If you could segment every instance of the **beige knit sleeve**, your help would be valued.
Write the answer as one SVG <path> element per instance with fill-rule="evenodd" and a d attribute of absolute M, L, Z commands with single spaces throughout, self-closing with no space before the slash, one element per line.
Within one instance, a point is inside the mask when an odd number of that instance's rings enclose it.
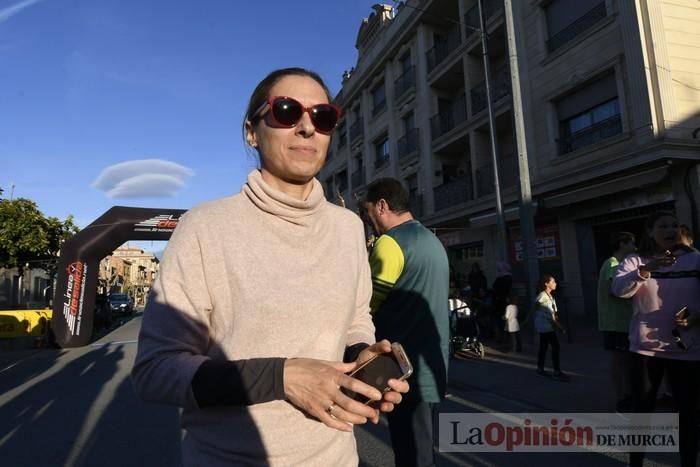
<path fill-rule="evenodd" d="M 370 312 L 370 302 L 372 295 L 372 287 L 371 274 L 368 257 L 365 245 L 364 230 L 362 224 L 358 217 L 357 230 L 357 254 L 359 255 L 358 264 L 358 280 L 355 308 L 355 317 L 348 331 L 346 346 L 350 346 L 359 343 L 366 343 L 371 344 L 375 342 L 375 331 Z"/>
<path fill-rule="evenodd" d="M 136 392 L 144 400 L 184 407 L 197 407 L 191 388 L 192 378 L 202 362 L 208 359 L 206 355 L 209 343 L 209 313 L 212 307 L 205 278 L 200 244 L 196 231 L 196 215 L 188 213 L 180 222 L 169 242 L 161 262 L 160 268 L 143 315 L 143 320 L 138 342 L 138 350 L 132 373 L 132 378 Z"/>

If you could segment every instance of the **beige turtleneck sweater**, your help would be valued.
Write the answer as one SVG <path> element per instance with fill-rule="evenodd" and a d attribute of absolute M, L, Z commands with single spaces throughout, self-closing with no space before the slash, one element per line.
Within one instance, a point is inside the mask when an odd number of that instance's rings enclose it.
<path fill-rule="evenodd" d="M 345 347 L 362 342 L 374 343 L 374 330 L 368 308 L 372 290 L 361 220 L 352 212 L 327 202 L 316 178 L 307 201 L 299 201 L 265 184 L 258 170 L 251 172 L 240 194 L 194 207 L 182 218 L 167 247 L 143 319 L 138 352 L 132 375 L 137 394 L 147 400 L 183 407 L 181 423 L 187 433 L 183 441 L 183 462 L 187 465 L 306 465 L 332 466 L 358 465 L 354 434 L 337 431 L 306 415 L 287 401 L 275 401 L 244 407 L 198 408 L 190 383 L 199 366 L 208 358 L 236 360 L 271 357 L 301 357 L 341 361 Z"/>

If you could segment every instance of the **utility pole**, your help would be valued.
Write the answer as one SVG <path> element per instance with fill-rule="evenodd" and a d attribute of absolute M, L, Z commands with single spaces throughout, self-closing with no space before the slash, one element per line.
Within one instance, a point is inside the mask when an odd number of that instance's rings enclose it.
<path fill-rule="evenodd" d="M 491 72 L 486 25 L 486 20 L 483 9 L 483 0 L 478 0 L 478 7 L 480 22 L 480 31 L 485 78 L 485 82 L 490 134 L 491 152 L 493 167 L 493 174 L 498 231 L 497 238 L 497 242 L 499 246 L 499 258 L 502 262 L 507 260 L 506 235 L 506 228 L 501 196 L 500 183 L 498 149 L 495 117 L 493 109 L 491 82 Z"/>
<path fill-rule="evenodd" d="M 539 268 L 536 250 L 536 241 L 535 228 L 532 205 L 532 197 L 529 173 L 528 152 L 521 88 L 519 63 L 517 51 L 522 39 L 515 32 L 515 27 L 512 0 L 504 0 L 504 10 L 512 89 L 513 112 L 515 125 L 516 144 L 518 153 L 519 191 L 520 203 L 519 207 L 521 236 L 522 240 L 528 288 L 527 293 L 528 303 L 533 303 L 539 275 Z"/>

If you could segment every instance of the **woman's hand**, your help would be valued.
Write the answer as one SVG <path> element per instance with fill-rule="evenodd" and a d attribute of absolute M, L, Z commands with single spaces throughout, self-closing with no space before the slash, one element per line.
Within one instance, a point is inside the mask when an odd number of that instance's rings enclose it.
<path fill-rule="evenodd" d="M 394 406 L 398 404 L 402 401 L 402 395 L 408 392 L 410 388 L 408 382 L 395 379 L 389 379 L 388 384 L 391 389 L 383 393 L 381 402 L 373 404 L 382 412 L 390 412 L 394 410 Z M 385 339 L 370 346 L 363 350 L 359 355 L 356 361 L 358 366 L 377 355 L 384 353 L 388 353 L 392 351 L 390 342 Z M 379 422 L 378 412 L 375 410 L 375 416 L 369 419 L 375 424 Z"/>
<path fill-rule="evenodd" d="M 661 268 L 666 267 L 672 266 L 676 261 L 676 257 L 669 252 L 667 254 L 655 256 L 650 261 L 643 265 L 639 266 L 639 275 L 646 279 L 650 277 L 651 272 L 655 271 Z"/>
<path fill-rule="evenodd" d="M 365 424 L 368 419 L 377 420 L 377 411 L 373 408 L 352 399 L 341 392 L 340 387 L 346 388 L 352 391 L 363 395 L 374 401 L 382 400 L 382 394 L 376 389 L 356 379 L 350 377 L 344 373 L 355 370 L 357 363 L 343 363 L 301 358 L 286 359 L 284 369 L 284 388 L 287 399 L 293 404 L 318 419 L 327 426 L 342 431 L 351 432 L 353 424 Z"/>

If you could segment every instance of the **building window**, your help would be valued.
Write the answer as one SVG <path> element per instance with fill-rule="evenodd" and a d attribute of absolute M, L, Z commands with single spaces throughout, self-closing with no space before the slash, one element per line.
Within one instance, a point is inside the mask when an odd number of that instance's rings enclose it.
<path fill-rule="evenodd" d="M 338 127 L 337 135 L 338 135 L 337 149 L 339 150 L 343 148 L 347 143 L 347 129 L 344 121 Z"/>
<path fill-rule="evenodd" d="M 559 141 L 560 153 L 565 154 L 596 143 L 612 136 L 622 133 L 622 123 L 620 105 L 614 74 L 610 74 L 591 83 L 585 87 L 561 99 L 557 103 L 560 136 Z"/>
<path fill-rule="evenodd" d="M 363 120 L 361 114 L 360 107 L 356 106 L 351 110 L 352 122 L 353 122 L 350 128 L 350 139 L 352 143 L 363 135 Z"/>
<path fill-rule="evenodd" d="M 354 155 L 355 165 L 355 170 L 351 176 L 351 186 L 355 189 L 365 184 L 365 176 L 363 162 L 363 158 L 362 153 Z"/>
<path fill-rule="evenodd" d="M 375 144 L 375 168 L 381 168 L 389 162 L 390 155 L 389 146 L 389 141 L 386 136 L 379 140 Z"/>
<path fill-rule="evenodd" d="M 547 44 L 549 52 L 552 52 L 575 38 L 606 17 L 606 12 L 605 1 L 595 0 L 554 0 L 546 6 L 546 15 L 549 38 Z"/>
<path fill-rule="evenodd" d="M 395 81 L 394 85 L 395 93 L 395 97 L 397 100 L 410 89 L 415 88 L 415 68 L 411 63 L 411 59 L 410 52 L 408 52 L 400 58 L 400 76 Z"/>
<path fill-rule="evenodd" d="M 421 217 L 423 214 L 423 201 L 419 191 L 418 182 L 418 174 L 412 174 L 405 179 L 408 190 L 409 200 L 409 206 L 410 210 L 414 216 Z"/>
<path fill-rule="evenodd" d="M 386 108 L 386 100 L 385 87 L 383 82 L 371 90 L 371 94 L 372 92 L 373 108 L 372 115 L 375 116 L 379 113 Z"/>

